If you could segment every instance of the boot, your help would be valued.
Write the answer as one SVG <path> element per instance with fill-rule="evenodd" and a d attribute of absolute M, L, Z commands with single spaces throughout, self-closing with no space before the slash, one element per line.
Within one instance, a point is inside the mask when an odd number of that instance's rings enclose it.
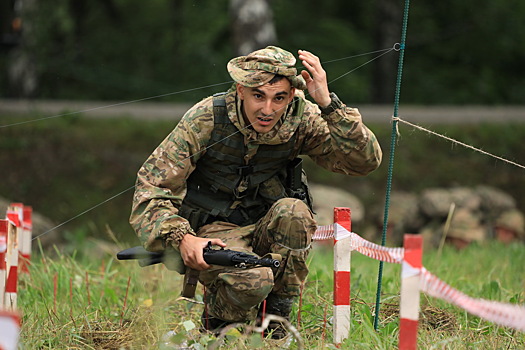
<path fill-rule="evenodd" d="M 284 318 L 289 321 L 290 319 L 290 315 L 294 299 L 293 297 L 285 296 L 281 296 L 270 293 L 266 299 L 266 314 L 271 314 L 283 317 Z M 266 329 L 266 333 L 270 335 L 272 339 L 282 339 L 287 335 L 287 331 L 285 326 L 281 322 L 275 321 L 271 321 Z M 262 305 L 259 311 L 259 317 L 263 316 L 262 315 Z"/>

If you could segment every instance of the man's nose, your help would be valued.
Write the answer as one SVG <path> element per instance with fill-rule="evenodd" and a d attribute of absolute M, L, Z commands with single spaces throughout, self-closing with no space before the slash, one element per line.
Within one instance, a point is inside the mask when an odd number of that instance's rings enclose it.
<path fill-rule="evenodd" d="M 264 102 L 261 112 L 266 115 L 269 115 L 273 113 L 272 102 L 271 100 L 268 100 Z"/>

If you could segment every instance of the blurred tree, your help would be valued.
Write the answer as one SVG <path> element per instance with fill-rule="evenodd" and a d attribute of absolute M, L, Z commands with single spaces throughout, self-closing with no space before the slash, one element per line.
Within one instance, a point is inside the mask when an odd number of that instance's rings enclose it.
<path fill-rule="evenodd" d="M 375 5 L 373 37 L 374 47 L 379 48 L 387 48 L 393 46 L 393 43 L 400 42 L 401 27 L 403 15 L 402 2 L 395 0 L 376 0 Z M 374 62 L 374 68 L 370 87 L 371 93 L 370 95 L 371 99 L 370 103 L 381 104 L 389 103 L 393 102 L 396 77 L 396 63 L 397 55 L 386 55 L 380 59 Z"/>
<path fill-rule="evenodd" d="M 35 10 L 36 0 L 23 1 L 19 0 L 9 1 L 8 13 L 3 15 L 3 20 L 8 21 L 8 25 L 3 27 L 3 36 L 2 41 L 7 43 L 8 50 L 6 56 L 6 81 L 8 96 L 13 97 L 32 97 L 37 93 L 38 80 L 35 57 L 30 48 L 31 42 L 34 29 L 31 22 L 23 20 L 30 16 Z"/>
<path fill-rule="evenodd" d="M 456 2 L 448 1 L 419 3 L 411 8 L 408 30 L 407 51 L 404 79 L 411 82 L 403 86 L 403 96 L 414 102 L 426 104 L 522 104 L 525 93 L 525 64 L 525 44 L 525 2 L 518 0 L 508 0 L 504 2 L 494 2 L 488 1 L 476 2 L 468 1 Z"/>
<path fill-rule="evenodd" d="M 245 55 L 258 49 L 263 48 L 269 45 L 277 43 L 277 37 L 275 27 L 273 21 L 273 13 L 268 0 L 230 0 L 231 28 L 233 46 L 235 55 Z"/>

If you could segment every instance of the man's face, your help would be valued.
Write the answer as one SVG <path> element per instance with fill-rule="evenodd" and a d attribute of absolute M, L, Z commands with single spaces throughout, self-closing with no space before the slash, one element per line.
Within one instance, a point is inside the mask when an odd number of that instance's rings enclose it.
<path fill-rule="evenodd" d="M 267 84 L 253 88 L 247 87 L 237 84 L 237 92 L 240 99 L 243 100 L 243 109 L 245 122 L 253 127 L 253 129 L 259 133 L 267 133 L 273 128 L 286 111 L 294 96 L 295 90 L 291 85 L 288 79 L 284 78 L 272 84 Z"/>

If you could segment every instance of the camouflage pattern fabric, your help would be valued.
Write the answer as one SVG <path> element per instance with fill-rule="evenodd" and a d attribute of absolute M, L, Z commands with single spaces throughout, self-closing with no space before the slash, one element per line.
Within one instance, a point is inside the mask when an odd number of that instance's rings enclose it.
<path fill-rule="evenodd" d="M 302 90 L 306 89 L 306 84 L 302 76 L 297 75 L 297 70 L 294 66 L 296 62 L 294 55 L 287 51 L 274 46 L 269 46 L 264 49 L 258 50 L 246 56 L 237 57 L 229 61 L 227 68 L 230 75 L 234 81 L 248 87 L 256 87 L 261 86 L 269 82 L 276 74 L 284 76 L 289 80 L 293 87 Z"/>
<path fill-rule="evenodd" d="M 181 239 L 187 234 L 220 238 L 233 250 L 252 251 L 261 256 L 269 252 L 282 254 L 284 260 L 277 271 L 261 267 L 243 270 L 216 266 L 200 273 L 201 282 L 209 288 L 207 296 L 211 315 L 225 321 L 241 321 L 255 318 L 258 304 L 269 294 L 291 297 L 298 295 L 300 286 L 308 272 L 305 261 L 316 224 L 311 212 L 302 201 L 288 198 L 277 200 L 267 213 L 256 224 L 242 227 L 220 222 L 193 229 L 179 211 L 187 193 L 187 180 L 199 165 L 199 161 L 206 153 L 213 154 L 208 148 L 214 127 L 213 98 L 208 97 L 195 105 L 186 113 L 176 127 L 154 151 L 138 172 L 130 222 L 146 249 L 153 251 L 165 250 L 170 247 L 178 250 Z M 375 136 L 363 123 L 359 111 L 343 104 L 328 114 L 322 114 L 317 105 L 305 99 L 303 81 L 294 68 L 295 58 L 290 53 L 278 48 L 271 47 L 230 62 L 228 69 L 234 80 L 246 86 L 259 86 L 268 82 L 276 73 L 284 75 L 296 89 L 294 99 L 277 123 L 268 133 L 258 133 L 244 122 L 242 100 L 238 98 L 235 83 L 224 96 L 227 116 L 236 129 L 235 134 L 242 136 L 245 152 L 242 157 L 246 165 L 250 165 L 261 148 L 271 149 L 259 145 L 275 146 L 291 142 L 291 152 L 287 152 L 288 161 L 305 154 L 327 170 L 347 175 L 364 176 L 376 169 L 381 162 L 382 152 Z M 231 195 L 243 192 L 241 180 Z M 271 187 L 265 191 L 271 193 Z"/>
<path fill-rule="evenodd" d="M 306 259 L 310 248 L 312 236 L 316 229 L 316 223 L 311 212 L 305 203 L 297 199 L 285 198 L 276 202 L 264 217 L 255 224 L 243 227 L 239 227 L 229 223 L 219 222 L 204 226 L 198 232 L 198 237 L 213 238 L 220 238 L 227 243 L 229 249 L 251 253 L 255 253 L 261 257 L 268 253 L 279 253 L 283 258 L 281 265 L 277 270 L 267 267 L 259 267 L 243 269 L 219 266 L 215 266 L 200 273 L 200 281 L 207 287 L 207 301 L 210 315 L 226 321 L 247 321 L 255 319 L 259 305 L 267 296 L 271 292 L 276 295 L 291 297 L 298 296 L 300 291 L 300 286 L 308 274 Z"/>
<path fill-rule="evenodd" d="M 198 103 L 188 111 L 176 127 L 157 148 L 145 162 L 138 173 L 130 222 L 146 249 L 153 251 L 163 250 L 169 244 L 178 250 L 178 243 L 185 233 L 195 234 L 186 220 L 177 214 L 186 193 L 186 180 L 195 168 L 200 158 L 205 152 L 214 126 L 212 98 L 210 97 Z M 363 176 L 376 169 L 381 162 L 382 154 L 379 144 L 374 134 L 363 124 L 361 116 L 357 109 L 344 106 L 327 115 L 321 115 L 318 106 L 304 99 L 302 92 L 296 92 L 297 98 L 304 100 L 304 109 L 301 114 L 291 108 L 282 118 L 282 122 L 268 133 L 260 134 L 245 125 L 240 113 L 241 103 L 236 97 L 236 92 L 233 87 L 225 96 L 229 118 L 243 136 L 247 151 L 245 159 L 248 163 L 257 152 L 259 144 L 282 144 L 296 134 L 294 148 L 292 152 L 291 159 L 299 155 L 308 155 L 319 165 L 327 170 L 348 175 Z"/>

